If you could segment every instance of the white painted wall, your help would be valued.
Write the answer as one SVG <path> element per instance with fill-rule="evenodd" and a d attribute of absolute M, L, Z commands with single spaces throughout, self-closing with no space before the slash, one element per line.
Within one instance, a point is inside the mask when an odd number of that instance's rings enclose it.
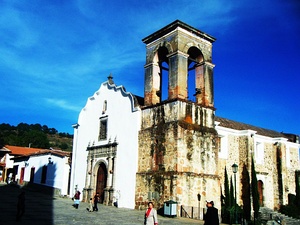
<path fill-rule="evenodd" d="M 13 156 L 11 156 L 7 153 L 5 156 L 6 169 L 7 168 L 13 168 L 14 163 L 13 158 Z"/>
<path fill-rule="evenodd" d="M 135 178 L 137 169 L 138 151 L 138 132 L 140 128 L 140 121 L 141 113 L 139 108 L 134 108 L 133 96 L 129 93 L 124 91 L 122 86 L 111 85 L 104 81 L 92 97 L 88 98 L 86 105 L 80 112 L 78 120 L 78 128 L 74 129 L 73 152 L 72 164 L 71 187 L 71 196 L 74 194 L 76 186 L 81 191 L 84 189 L 86 176 L 87 164 L 87 146 L 107 144 L 109 140 L 118 142 L 117 152 L 116 169 L 114 172 L 116 177 L 115 182 L 115 189 L 120 193 L 118 203 L 119 207 L 134 208 L 135 202 Z M 99 130 L 100 126 L 100 117 L 105 115 L 108 119 L 107 128 L 108 140 L 98 141 Z M 107 102 L 107 111 L 103 114 L 103 106 L 105 99 Z"/>
<path fill-rule="evenodd" d="M 35 168 L 34 183 L 41 184 L 42 169 L 46 164 L 47 168 L 47 172 L 46 181 L 43 185 L 44 185 L 60 189 L 62 195 L 67 195 L 68 182 L 70 166 L 68 164 L 68 157 L 62 157 L 54 155 L 48 154 L 43 155 L 38 155 L 30 156 L 27 161 L 15 162 L 14 166 L 18 165 L 18 170 L 17 174 L 16 179 L 20 180 L 21 172 L 21 168 L 25 167 L 24 181 L 29 182 L 30 178 L 31 168 Z M 51 157 L 53 164 L 49 164 L 48 157 Z M 25 162 L 29 164 L 25 166 Z"/>

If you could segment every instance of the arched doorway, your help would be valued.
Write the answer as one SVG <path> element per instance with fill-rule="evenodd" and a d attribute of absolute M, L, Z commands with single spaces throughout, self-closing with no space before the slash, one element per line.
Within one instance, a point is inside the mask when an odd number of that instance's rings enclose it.
<path fill-rule="evenodd" d="M 258 182 L 258 188 L 259 198 L 259 202 L 260 206 L 263 206 L 263 183 L 260 179 Z"/>
<path fill-rule="evenodd" d="M 100 197 L 100 203 L 103 203 L 104 199 L 104 190 L 106 187 L 107 175 L 107 171 L 106 167 L 104 163 L 101 163 L 99 166 L 97 174 L 96 192 L 97 193 L 99 193 Z"/>

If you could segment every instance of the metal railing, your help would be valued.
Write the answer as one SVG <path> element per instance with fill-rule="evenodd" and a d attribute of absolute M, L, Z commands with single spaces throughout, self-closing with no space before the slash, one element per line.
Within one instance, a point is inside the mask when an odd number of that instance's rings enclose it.
<path fill-rule="evenodd" d="M 188 206 L 181 205 L 180 208 L 180 216 L 182 217 L 194 219 L 199 219 L 201 218 L 199 214 L 200 214 L 200 211 L 198 207 Z"/>

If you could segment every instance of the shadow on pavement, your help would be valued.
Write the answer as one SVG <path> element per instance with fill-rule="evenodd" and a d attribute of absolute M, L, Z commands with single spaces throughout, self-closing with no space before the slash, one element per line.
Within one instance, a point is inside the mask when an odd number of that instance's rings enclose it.
<path fill-rule="evenodd" d="M 43 187 L 39 185 L 32 184 L 28 184 L 22 187 L 15 184 L 11 184 L 1 183 L 0 186 L 0 223 L 1 225 L 20 224 L 25 224 L 36 225 L 34 224 L 53 225 L 53 191 L 51 188 Z M 19 221 L 16 220 L 18 197 L 22 191 L 25 191 L 25 212 Z"/>

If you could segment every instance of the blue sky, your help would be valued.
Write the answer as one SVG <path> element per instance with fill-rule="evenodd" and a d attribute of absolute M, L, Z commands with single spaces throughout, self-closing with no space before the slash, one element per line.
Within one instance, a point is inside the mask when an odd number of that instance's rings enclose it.
<path fill-rule="evenodd" d="M 214 70 L 215 99 L 216 115 L 241 122 L 288 133 L 300 134 L 300 105 L 299 101 L 300 67 L 300 2 L 295 0 L 253 0 L 237 1 L 205 0 L 143 1 L 131 0 L 127 1 L 77 0 L 38 0 L 32 1 L 8 0 L 0 0 L 0 96 L 0 122 L 15 125 L 21 122 L 32 124 L 37 123 L 55 128 L 60 132 L 73 133 L 72 124 L 76 123 L 80 111 L 85 105 L 88 97 L 93 95 L 102 82 L 106 81 L 108 75 L 112 72 L 116 84 L 125 86 L 126 90 L 138 95 L 144 96 L 144 80 L 145 46 L 142 39 L 177 19 L 182 21 L 216 38 L 213 48 L 213 62 L 216 66 Z"/>

